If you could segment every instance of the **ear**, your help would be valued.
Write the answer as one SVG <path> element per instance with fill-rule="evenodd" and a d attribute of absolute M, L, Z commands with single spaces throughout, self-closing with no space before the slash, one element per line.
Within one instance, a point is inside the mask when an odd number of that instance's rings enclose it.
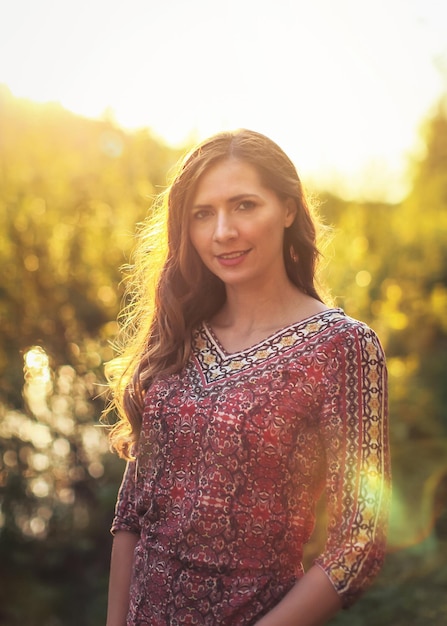
<path fill-rule="evenodd" d="M 285 216 L 285 228 L 287 228 L 291 226 L 296 216 L 297 210 L 295 201 L 291 198 L 287 198 L 285 202 L 285 207 L 286 211 Z"/>

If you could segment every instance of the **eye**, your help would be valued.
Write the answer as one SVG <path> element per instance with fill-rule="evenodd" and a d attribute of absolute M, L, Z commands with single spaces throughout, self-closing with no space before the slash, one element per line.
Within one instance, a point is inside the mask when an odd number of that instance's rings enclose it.
<path fill-rule="evenodd" d="M 198 209 L 192 213 L 192 219 L 197 220 L 202 220 L 209 216 L 212 212 L 208 209 Z"/>
<path fill-rule="evenodd" d="M 254 208 L 255 208 L 256 204 L 254 201 L 250 200 L 245 200 L 239 203 L 237 208 L 244 211 L 250 210 Z"/>

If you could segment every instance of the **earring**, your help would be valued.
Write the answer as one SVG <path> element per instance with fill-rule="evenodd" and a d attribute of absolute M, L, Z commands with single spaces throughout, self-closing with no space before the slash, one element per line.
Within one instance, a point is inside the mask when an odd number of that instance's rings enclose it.
<path fill-rule="evenodd" d="M 289 250 L 291 259 L 293 263 L 298 264 L 299 261 L 299 257 L 294 248 L 293 245 L 291 245 Z"/>

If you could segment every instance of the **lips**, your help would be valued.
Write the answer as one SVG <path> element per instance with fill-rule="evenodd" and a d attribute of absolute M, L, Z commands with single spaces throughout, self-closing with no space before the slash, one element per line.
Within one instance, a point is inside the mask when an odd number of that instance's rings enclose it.
<path fill-rule="evenodd" d="M 248 249 L 247 251 L 238 251 L 224 254 L 218 255 L 218 258 L 223 259 L 233 259 L 246 254 L 248 253 Z"/>
<path fill-rule="evenodd" d="M 230 266 L 237 265 L 243 261 L 246 257 L 250 251 L 250 249 L 246 250 L 242 250 L 216 255 L 216 257 L 221 264 L 226 266 Z"/>

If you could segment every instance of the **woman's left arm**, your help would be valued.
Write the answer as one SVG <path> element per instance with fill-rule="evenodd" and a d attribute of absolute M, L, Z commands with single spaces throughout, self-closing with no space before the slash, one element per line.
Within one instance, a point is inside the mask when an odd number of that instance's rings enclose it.
<path fill-rule="evenodd" d="M 256 626 L 322 626 L 342 608 L 341 600 L 327 576 L 319 566 L 314 565 L 295 585 L 286 595 L 269 613 L 256 623 Z"/>
<path fill-rule="evenodd" d="M 318 626 L 327 622 L 342 606 L 347 607 L 357 599 L 378 573 L 384 559 L 390 491 L 390 470 L 388 436 L 387 387 L 387 375 L 384 355 L 379 340 L 373 331 L 362 324 L 352 321 L 353 326 L 344 329 L 327 347 L 325 374 L 325 395 L 320 425 L 320 432 L 324 447 L 326 467 L 326 494 L 328 521 L 328 535 L 325 550 L 316 560 L 314 565 L 295 585 L 277 606 L 258 622 L 256 626 Z"/>

